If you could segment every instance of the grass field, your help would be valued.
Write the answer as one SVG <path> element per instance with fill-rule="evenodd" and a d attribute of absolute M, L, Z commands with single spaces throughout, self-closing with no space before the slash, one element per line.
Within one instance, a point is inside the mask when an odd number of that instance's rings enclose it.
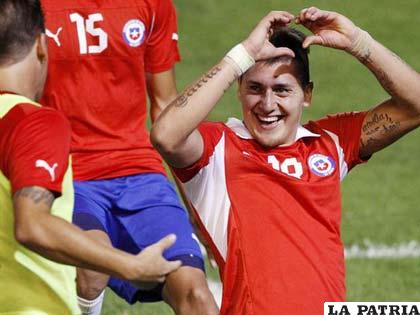
<path fill-rule="evenodd" d="M 314 5 L 318 7 L 343 13 L 400 56 L 416 69 L 420 71 L 420 21 L 420 0 L 382 1 L 373 0 L 275 1 L 270 0 L 253 1 L 249 0 L 211 1 L 174 0 L 178 10 L 180 45 L 183 60 L 177 67 L 178 88 L 183 88 L 218 61 L 232 46 L 242 40 L 262 16 L 271 10 L 287 10 L 295 14 L 302 8 Z M 375 156 L 368 164 L 353 170 L 343 183 L 343 209 L 342 234 L 346 248 L 355 245 L 363 246 L 367 242 L 382 245 L 396 245 L 414 240 L 420 242 L 420 131 L 417 130 Z M 320 47 L 313 47 L 311 51 L 311 72 L 315 87 L 313 103 L 305 115 L 305 120 L 341 111 L 358 110 L 369 108 L 387 97 L 385 93 L 370 73 L 347 54 Z M 348 299 L 352 301 L 420 301 L 420 258 L 395 258 L 357 258 L 347 260 L 347 277 Z M 173 314 L 168 308 L 161 304 L 128 306 L 109 292 L 105 303 L 104 314 Z M 224 120 L 229 116 L 240 116 L 240 108 L 235 98 L 235 89 L 231 88 L 211 115 L 211 119 Z M 211 277 L 215 277 L 216 272 L 211 272 Z"/>

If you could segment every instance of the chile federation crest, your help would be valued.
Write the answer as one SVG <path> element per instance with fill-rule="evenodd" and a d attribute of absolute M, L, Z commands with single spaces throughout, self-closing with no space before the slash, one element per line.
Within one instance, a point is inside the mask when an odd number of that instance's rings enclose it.
<path fill-rule="evenodd" d="M 125 25 L 123 29 L 123 37 L 125 41 L 129 46 L 133 47 L 137 47 L 141 45 L 144 41 L 145 37 L 145 26 L 143 22 L 137 19 L 130 19 Z"/>
<path fill-rule="evenodd" d="M 337 164 L 335 162 L 331 157 L 320 154 L 312 154 L 308 159 L 308 165 L 311 171 L 315 174 L 321 177 L 324 177 L 329 175 L 333 173 Z"/>

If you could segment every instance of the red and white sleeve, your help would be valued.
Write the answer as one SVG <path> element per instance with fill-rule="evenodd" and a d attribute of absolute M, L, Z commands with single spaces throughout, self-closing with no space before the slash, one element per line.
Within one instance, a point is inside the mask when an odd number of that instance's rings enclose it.
<path fill-rule="evenodd" d="M 203 140 L 204 147 L 202 155 L 199 160 L 192 165 L 188 167 L 184 168 L 173 168 L 176 175 L 182 182 L 187 182 L 192 178 L 203 168 L 208 165 L 210 157 L 213 155 L 215 148 L 223 134 L 223 123 L 203 122 L 198 128 Z"/>
<path fill-rule="evenodd" d="M 57 194 L 61 194 L 62 182 L 65 173 L 68 167 L 71 133 L 70 125 L 66 118 L 60 113 L 54 110 L 43 108 L 40 109 L 31 114 L 20 121 L 9 143 L 9 152 L 6 162 L 8 177 L 11 182 L 13 193 L 24 187 L 35 186 L 40 186 L 52 191 Z"/>
<path fill-rule="evenodd" d="M 333 115 L 329 115 L 321 119 L 316 121 L 319 126 L 330 133 L 334 137 L 338 138 L 339 145 L 342 149 L 344 154 L 344 158 L 349 170 L 358 164 L 366 162 L 366 160 L 362 160 L 359 155 L 361 131 L 362 125 L 367 112 L 349 112 L 347 113 L 341 113 Z"/>

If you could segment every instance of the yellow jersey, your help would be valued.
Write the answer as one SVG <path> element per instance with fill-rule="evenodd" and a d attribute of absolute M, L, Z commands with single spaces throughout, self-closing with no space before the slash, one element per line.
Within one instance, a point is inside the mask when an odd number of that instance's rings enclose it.
<path fill-rule="evenodd" d="M 24 247 L 17 242 L 14 235 L 14 213 L 12 199 L 12 190 L 10 182 L 0 168 L 0 314 L 15 315 L 72 315 L 81 313 L 77 305 L 76 287 L 75 283 L 76 273 L 74 267 L 61 264 L 51 261 Z M 73 190 L 71 168 L 70 162 L 61 185 L 62 195 L 53 202 L 51 213 L 67 221 L 71 222 L 73 207 Z M 31 104 L 39 107 L 40 105 L 24 97 L 8 93 L 0 93 L 0 119 L 18 104 Z"/>

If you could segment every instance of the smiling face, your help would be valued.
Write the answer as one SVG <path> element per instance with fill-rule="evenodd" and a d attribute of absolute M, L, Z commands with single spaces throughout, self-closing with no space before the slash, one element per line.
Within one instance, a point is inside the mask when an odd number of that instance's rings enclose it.
<path fill-rule="evenodd" d="M 255 140 L 265 147 L 275 147 L 281 145 L 289 145 L 294 142 L 297 130 L 300 123 L 303 108 L 310 105 L 312 94 L 312 84 L 308 84 L 304 89 L 297 78 L 293 59 L 289 58 L 283 58 L 274 64 L 269 64 L 262 62 L 258 62 L 244 74 L 240 82 L 238 94 L 240 100 L 242 104 L 244 122 L 247 128 Z"/>

